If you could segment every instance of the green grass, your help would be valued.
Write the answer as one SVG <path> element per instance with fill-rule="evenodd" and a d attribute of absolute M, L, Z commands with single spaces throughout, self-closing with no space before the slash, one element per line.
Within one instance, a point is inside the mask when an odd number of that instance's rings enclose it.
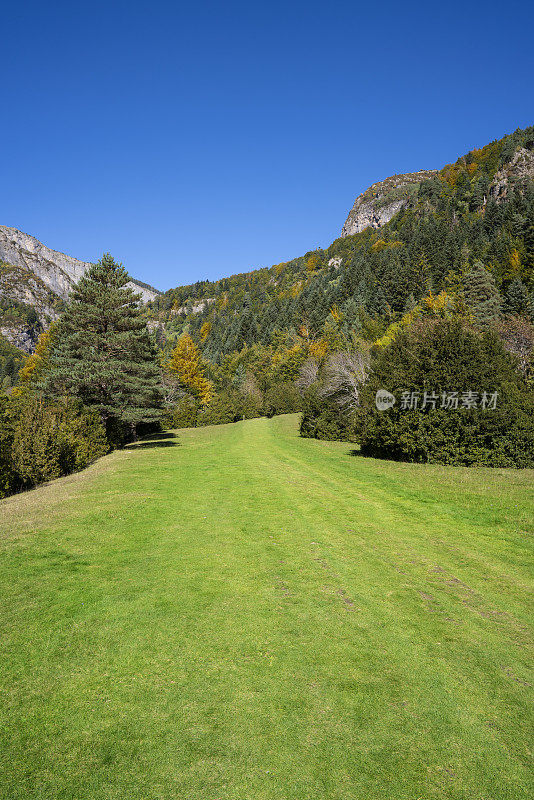
<path fill-rule="evenodd" d="M 452 468 L 391 463 L 351 456 L 349 445 L 298 439 L 295 415 L 179 432 L 175 439 L 151 441 L 108 456 L 84 472 L 1 502 L 0 799 L 53 800 L 354 800 L 491 800 L 528 798 L 532 735 L 529 612 L 533 472 Z"/>

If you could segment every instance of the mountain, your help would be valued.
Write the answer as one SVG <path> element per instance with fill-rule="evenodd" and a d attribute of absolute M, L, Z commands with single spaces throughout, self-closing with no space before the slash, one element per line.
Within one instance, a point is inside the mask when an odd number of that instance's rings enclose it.
<path fill-rule="evenodd" d="M 40 330 L 57 318 L 74 285 L 83 275 L 90 264 L 51 249 L 32 236 L 10 227 L 0 226 L 0 333 L 12 344 L 26 352 L 30 352 Z M 133 279 L 129 284 L 142 298 L 145 303 L 156 299 L 160 293 L 155 288 Z M 39 324 L 35 324 L 31 310 L 35 311 Z M 33 321 L 33 325 L 28 325 L 28 314 Z"/>
<path fill-rule="evenodd" d="M 422 170 L 417 172 L 392 176 L 380 182 L 375 183 L 364 192 L 358 196 L 343 226 L 341 234 L 342 237 L 353 235 L 361 232 L 369 227 L 378 228 L 390 221 L 401 209 L 407 206 L 411 198 L 415 197 L 422 182 L 437 175 L 437 170 Z"/>
<path fill-rule="evenodd" d="M 422 183 L 431 179 L 440 177 L 439 170 L 421 170 L 417 172 L 391 176 L 380 182 L 374 184 L 356 198 L 355 202 L 342 228 L 341 236 L 345 237 L 359 233 L 369 227 L 379 228 L 388 223 L 398 212 L 414 203 Z M 491 199 L 503 200 L 509 190 L 519 181 L 532 178 L 534 174 L 534 153 L 520 146 L 494 175 L 487 188 L 487 194 Z M 476 163 L 476 154 L 482 151 L 472 151 L 470 164 Z M 446 167 L 441 174 L 445 174 Z"/>
<path fill-rule="evenodd" d="M 389 324 L 399 319 L 405 311 L 430 293 L 444 292 L 462 298 L 469 271 L 480 260 L 495 281 L 504 313 L 532 313 L 534 303 L 534 127 L 515 132 L 468 153 L 439 170 L 426 170 L 404 175 L 396 175 L 373 185 L 356 199 L 339 236 L 327 249 L 319 248 L 287 262 L 215 281 L 202 281 L 172 289 L 147 305 L 152 327 L 160 326 L 162 335 L 172 339 L 187 330 L 201 346 L 205 357 L 216 364 L 255 345 L 270 347 L 282 337 L 297 348 L 302 340 L 334 342 L 336 347 L 350 347 L 356 338 L 377 339 Z"/>
<path fill-rule="evenodd" d="M 465 277 L 476 260 L 482 262 L 491 274 L 501 295 L 503 308 L 527 311 L 534 306 L 534 130 L 532 126 L 475 149 L 440 169 L 395 175 L 372 185 L 356 199 L 338 238 L 326 249 L 319 248 L 284 263 L 214 281 L 202 280 L 161 293 L 134 279 L 130 285 L 144 297 L 149 328 L 159 330 L 163 338 L 173 339 L 188 330 L 201 345 L 205 356 L 215 363 L 256 343 L 268 347 L 281 332 L 288 341 L 297 341 L 303 330 L 310 339 L 335 338 L 348 344 L 362 334 L 371 339 L 403 314 L 405 308 L 422 299 L 429 291 L 462 293 Z M 11 344 L 29 353 L 39 332 L 58 316 L 73 285 L 90 265 L 50 249 L 36 239 L 13 228 L 0 226 L 0 331 Z"/>

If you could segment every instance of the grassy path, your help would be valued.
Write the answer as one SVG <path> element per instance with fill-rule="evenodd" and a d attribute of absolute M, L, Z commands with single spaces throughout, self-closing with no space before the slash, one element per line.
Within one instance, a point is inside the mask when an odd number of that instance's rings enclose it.
<path fill-rule="evenodd" d="M 82 473 L 1 502 L 0 793 L 1 800 L 348 800 L 518 800 L 532 796 L 529 774 L 533 725 L 528 703 L 532 698 L 532 641 L 528 610 L 533 512 L 533 471 L 468 470 L 389 463 L 349 456 L 349 445 L 298 439 L 295 416 L 187 431 L 112 454 Z"/>

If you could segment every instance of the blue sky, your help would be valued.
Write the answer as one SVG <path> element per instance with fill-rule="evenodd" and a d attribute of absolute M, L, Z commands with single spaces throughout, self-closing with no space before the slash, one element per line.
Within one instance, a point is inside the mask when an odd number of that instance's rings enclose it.
<path fill-rule="evenodd" d="M 443 166 L 474 147 L 534 122 L 531 3 L 427 3 L 201 2 L 36 2 L 2 3 L 2 89 L 0 222 L 32 234 L 50 246 L 87 261 L 109 250 L 136 277 L 163 289 L 204 278 L 216 278 L 289 259 L 335 239 L 356 196 L 370 184 L 394 173 Z"/>

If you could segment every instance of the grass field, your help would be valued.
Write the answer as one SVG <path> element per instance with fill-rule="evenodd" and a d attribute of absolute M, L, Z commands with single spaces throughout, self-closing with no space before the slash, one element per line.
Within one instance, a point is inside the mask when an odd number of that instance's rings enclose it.
<path fill-rule="evenodd" d="M 529 772 L 532 743 L 529 602 L 534 473 L 530 471 L 474 470 L 382 462 L 351 455 L 349 445 L 298 439 L 295 415 L 187 431 L 111 454 L 86 471 L 1 502 L 1 612 L 0 793 L 2 800 L 323 800 L 492 800 L 530 798 Z"/>

